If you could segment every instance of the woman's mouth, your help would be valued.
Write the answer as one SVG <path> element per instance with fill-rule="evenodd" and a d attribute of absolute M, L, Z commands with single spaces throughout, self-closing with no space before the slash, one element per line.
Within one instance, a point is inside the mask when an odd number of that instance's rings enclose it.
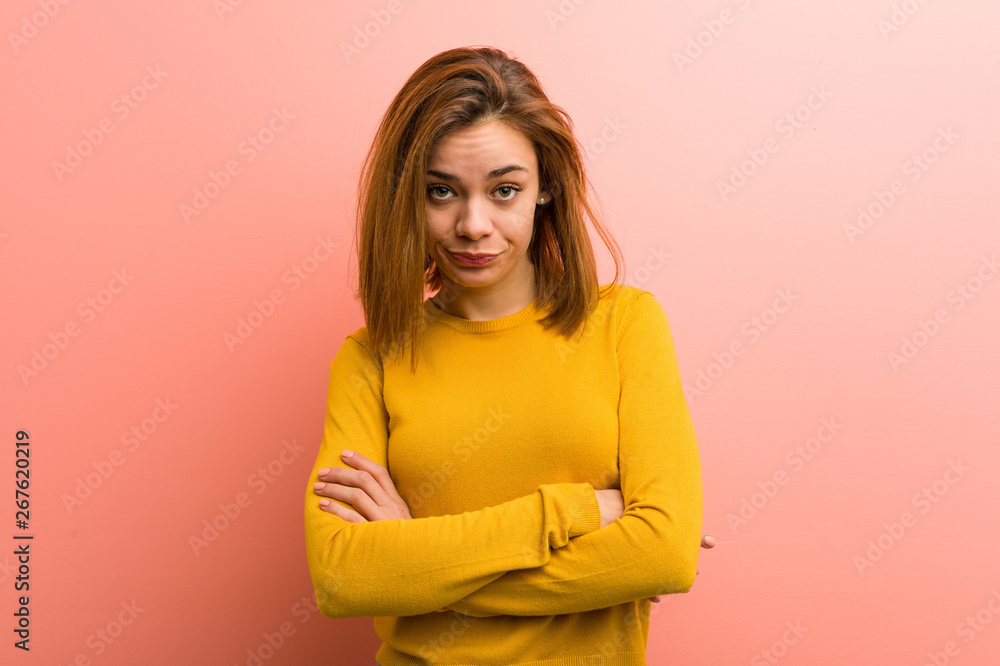
<path fill-rule="evenodd" d="M 451 252 L 449 253 L 456 263 L 466 266 L 483 266 L 491 262 L 496 255 L 490 254 L 484 254 L 462 253 L 458 254 Z"/>

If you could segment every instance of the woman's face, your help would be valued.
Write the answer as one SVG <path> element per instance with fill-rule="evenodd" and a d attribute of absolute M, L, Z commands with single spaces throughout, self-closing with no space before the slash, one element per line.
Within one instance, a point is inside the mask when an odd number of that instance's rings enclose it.
<path fill-rule="evenodd" d="M 447 134 L 434 145 L 428 166 L 427 181 L 428 253 L 437 264 L 446 284 L 451 283 L 472 289 L 472 293 L 526 293 L 534 290 L 534 274 L 528 251 L 533 229 L 535 207 L 539 194 L 539 185 L 536 155 L 531 144 L 525 136 L 501 123 L 495 121 Z M 456 253 L 488 256 L 478 261 L 462 260 Z"/>

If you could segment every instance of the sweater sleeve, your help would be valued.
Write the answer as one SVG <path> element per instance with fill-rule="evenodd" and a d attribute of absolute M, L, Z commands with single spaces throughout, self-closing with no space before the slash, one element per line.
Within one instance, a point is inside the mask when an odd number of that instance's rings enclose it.
<path fill-rule="evenodd" d="M 321 509 L 312 488 L 320 468 L 337 466 L 350 467 L 339 458 L 343 448 L 357 451 L 383 466 L 387 466 L 388 417 L 382 396 L 382 371 L 373 354 L 354 336 L 347 337 L 330 366 L 330 381 L 323 439 L 306 489 L 305 520 L 307 559 L 319 607 L 327 617 L 415 615 L 442 609 L 509 571 L 545 565 L 553 551 L 567 546 L 571 538 L 600 529 L 600 511 L 594 490 L 590 483 L 559 483 L 539 486 L 534 493 L 491 507 L 459 514 L 411 519 L 351 523 Z"/>
<path fill-rule="evenodd" d="M 447 607 L 469 616 L 566 614 L 604 608 L 659 594 L 685 592 L 694 582 L 702 528 L 702 492 L 700 462 L 692 423 L 683 392 L 673 343 L 665 313 L 652 294 L 642 291 L 626 308 L 617 343 L 620 386 L 619 415 L 619 470 L 625 509 L 622 517 L 612 524 L 571 540 L 565 547 L 555 551 L 543 566 L 513 570 Z"/>

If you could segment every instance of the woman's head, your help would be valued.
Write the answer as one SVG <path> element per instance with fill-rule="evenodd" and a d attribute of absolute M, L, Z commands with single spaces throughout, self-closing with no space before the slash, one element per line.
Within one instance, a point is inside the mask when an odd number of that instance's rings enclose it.
<path fill-rule="evenodd" d="M 418 68 L 395 97 L 382 120 L 364 164 L 358 203 L 359 296 L 364 310 L 369 337 L 378 354 L 401 347 L 408 338 L 413 351 L 424 321 L 422 304 L 427 291 L 436 291 L 458 274 L 461 286 L 463 271 L 445 252 L 493 253 L 510 250 L 516 263 L 496 268 L 532 272 L 539 308 L 549 311 L 542 323 L 567 336 L 577 329 L 596 305 L 598 286 L 596 264 L 586 225 L 589 219 L 613 255 L 618 281 L 621 254 L 588 199 L 589 185 L 569 115 L 547 99 L 535 76 L 522 64 L 495 48 L 457 48 L 434 56 Z M 467 182 L 486 162 L 476 156 L 509 156 L 512 163 L 527 168 L 529 172 L 511 171 L 488 182 Z M 502 187 L 505 183 L 527 186 L 507 203 L 511 190 Z M 442 175 L 461 176 L 462 184 L 448 179 Z M 465 272 L 481 280 L 486 273 Z M 432 168 L 450 163 L 445 170 Z"/>
<path fill-rule="evenodd" d="M 443 282 L 447 300 L 480 299 L 489 293 L 491 300 L 514 300 L 522 304 L 535 298 L 534 265 L 529 255 L 537 206 L 547 199 L 539 190 L 537 162 L 534 148 L 526 137 L 499 121 L 492 120 L 448 133 L 434 144 L 427 170 L 427 222 L 426 229 L 427 265 L 434 265 L 435 279 Z M 476 261 L 463 255 L 477 255 Z"/>

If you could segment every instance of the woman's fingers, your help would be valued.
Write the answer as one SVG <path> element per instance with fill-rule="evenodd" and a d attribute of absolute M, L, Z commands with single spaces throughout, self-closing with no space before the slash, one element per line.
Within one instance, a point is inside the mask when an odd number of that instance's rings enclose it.
<path fill-rule="evenodd" d="M 332 467 L 319 470 L 319 481 L 344 485 L 361 489 L 373 500 L 378 504 L 384 504 L 389 499 L 379 479 L 379 474 L 375 468 L 384 469 L 380 465 L 364 458 L 358 454 L 343 460 L 353 467 Z M 363 467 L 358 463 L 363 463 Z"/>
<path fill-rule="evenodd" d="M 717 545 L 713 536 L 707 535 L 703 535 L 701 542 L 701 547 L 708 549 L 713 548 Z"/>
<path fill-rule="evenodd" d="M 344 451 L 341 458 L 352 467 L 337 467 L 325 468 L 318 471 L 318 480 L 314 485 L 314 492 L 318 495 L 335 499 L 351 505 L 355 512 L 343 516 L 341 511 L 331 510 L 331 504 L 320 507 L 353 522 L 370 521 L 411 517 L 408 507 L 399 495 L 386 468 L 361 454 Z M 342 511 L 350 511 L 339 506 Z"/>
<path fill-rule="evenodd" d="M 366 492 L 360 488 L 339 483 L 325 483 L 320 481 L 313 484 L 313 492 L 320 496 L 320 507 L 351 522 L 358 522 L 375 519 L 379 507 Z M 335 502 L 331 502 L 325 498 L 335 499 L 350 505 L 354 511 L 341 506 Z M 351 519 L 341 514 L 345 511 L 359 516 L 361 520 Z"/>
<path fill-rule="evenodd" d="M 358 469 L 366 472 L 370 474 L 377 484 L 379 488 L 385 495 L 387 499 L 393 502 L 402 502 L 402 498 L 398 493 L 386 467 L 379 464 L 356 452 L 343 451 L 342 454 L 342 459 L 348 464 Z M 380 500 L 379 504 L 384 504 Z"/>
<path fill-rule="evenodd" d="M 337 516 L 349 522 L 359 523 L 360 522 L 366 522 L 365 518 L 356 512 L 340 505 L 336 502 L 329 499 L 324 498 L 319 501 L 320 509 Z"/>
<path fill-rule="evenodd" d="M 316 494 L 321 496 L 339 500 L 350 505 L 364 520 L 372 520 L 378 517 L 378 499 L 385 500 L 385 495 L 372 475 L 367 472 L 349 468 L 333 467 L 319 470 L 318 475 L 318 480 L 313 487 Z"/>
<path fill-rule="evenodd" d="M 399 494 L 386 467 L 371 460 L 359 453 L 348 451 L 342 451 L 342 457 L 346 463 L 357 468 L 361 473 L 365 474 L 364 481 L 372 480 L 373 485 L 364 487 L 377 506 L 379 511 L 376 516 L 367 515 L 369 520 L 402 519 L 410 519 L 411 515 L 408 506 Z"/>

